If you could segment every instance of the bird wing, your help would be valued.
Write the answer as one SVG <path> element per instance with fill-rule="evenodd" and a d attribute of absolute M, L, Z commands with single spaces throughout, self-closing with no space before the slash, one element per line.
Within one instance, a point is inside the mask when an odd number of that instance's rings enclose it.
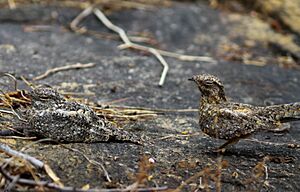
<path fill-rule="evenodd" d="M 261 107 L 257 112 L 259 115 L 267 117 L 272 118 L 277 121 L 283 122 L 287 122 L 291 121 L 300 120 L 300 102 L 296 102 L 296 103 L 285 104 L 275 105 L 265 107 Z"/>
<path fill-rule="evenodd" d="M 222 139 L 229 139 L 246 136 L 260 129 L 263 129 L 269 125 L 262 119 L 260 117 L 252 115 L 252 108 L 234 108 L 236 107 L 230 108 L 226 107 L 222 108 L 216 108 L 212 107 L 211 112 L 210 122 L 211 122 L 210 128 L 205 131 L 208 134 L 214 137 Z"/>

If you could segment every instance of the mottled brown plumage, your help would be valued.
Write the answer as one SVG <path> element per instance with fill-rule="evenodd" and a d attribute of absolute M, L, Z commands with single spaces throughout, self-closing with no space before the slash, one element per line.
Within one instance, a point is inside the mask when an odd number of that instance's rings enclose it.
<path fill-rule="evenodd" d="M 227 142 L 218 149 L 222 149 L 229 145 L 237 142 L 242 138 L 244 138 L 258 131 L 275 129 L 281 126 L 281 122 L 286 122 L 294 120 L 300 120 L 300 102 L 263 107 L 255 106 L 239 103 L 228 102 L 226 98 L 223 84 L 217 77 L 207 74 L 193 76 L 190 80 L 194 81 L 197 85 L 202 95 L 200 99 L 199 114 L 199 124 L 202 131 L 212 137 L 227 140 Z"/>
<path fill-rule="evenodd" d="M 104 118 L 100 117 L 88 106 L 74 101 L 68 101 L 60 94 L 56 90 L 49 88 L 38 88 L 29 92 L 27 96 L 31 99 L 31 105 L 25 109 L 21 108 L 16 111 L 24 120 L 17 119 L 14 123 L 16 130 L 22 133 L 26 136 L 35 136 L 39 138 L 49 138 L 55 141 L 65 143 L 80 142 L 91 143 L 98 142 L 117 141 L 130 142 L 140 144 L 142 144 L 141 138 L 133 134 L 117 128 L 111 122 Z"/>

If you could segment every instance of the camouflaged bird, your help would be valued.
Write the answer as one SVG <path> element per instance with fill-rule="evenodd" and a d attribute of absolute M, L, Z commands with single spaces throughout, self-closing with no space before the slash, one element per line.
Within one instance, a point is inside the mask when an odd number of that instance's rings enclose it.
<path fill-rule="evenodd" d="M 226 98 L 223 83 L 216 77 L 209 74 L 202 74 L 200 75 L 196 75 L 189 79 L 190 80 L 196 83 L 202 95 L 200 99 L 199 114 L 199 124 L 202 131 L 208 135 L 215 138 L 228 140 L 226 143 L 219 147 L 220 150 L 231 144 L 237 143 L 240 139 L 245 138 L 258 131 L 275 129 L 281 126 L 281 123 L 287 122 L 295 120 L 300 120 L 300 102 L 262 107 L 249 105 L 249 104 L 236 103 L 228 102 Z"/>
<path fill-rule="evenodd" d="M 55 90 L 51 88 L 37 88 L 28 93 L 26 96 L 30 98 L 31 102 L 30 107 L 17 109 L 16 112 L 22 118 L 18 118 L 14 124 L 16 130 L 26 136 L 35 136 L 39 138 L 49 138 L 55 141 L 64 143 L 79 142 L 91 143 L 95 142 L 118 141 L 122 141 L 140 144 L 143 142 L 136 136 L 123 130 L 117 128 L 110 122 L 104 118 L 99 117 L 93 110 L 86 105 L 73 101 L 68 101 L 60 94 Z"/>

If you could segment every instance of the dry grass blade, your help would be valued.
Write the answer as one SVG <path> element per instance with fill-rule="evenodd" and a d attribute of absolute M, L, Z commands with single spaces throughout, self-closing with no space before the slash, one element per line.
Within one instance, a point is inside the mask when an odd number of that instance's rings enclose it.
<path fill-rule="evenodd" d="M 61 183 L 60 179 L 51 168 L 49 165 L 45 164 L 44 167 L 44 169 L 47 174 L 54 182 L 55 183 L 59 185 L 60 186 L 65 186 Z"/>
<path fill-rule="evenodd" d="M 24 95 L 23 91 L 17 91 L 5 93 L 1 90 L 0 91 L 3 94 L 0 94 L 0 106 L 4 109 L 0 109 L 1 110 L 0 112 L 14 115 L 14 116 L 23 121 L 25 121 L 25 120 L 21 118 L 17 112 L 15 110 L 14 106 L 17 105 L 26 105 L 30 104 L 30 100 L 26 97 Z M 11 110 L 6 110 L 6 109 L 10 109 Z"/>
<path fill-rule="evenodd" d="M 181 113 L 192 112 L 197 112 L 200 110 L 198 109 L 169 109 L 153 108 L 140 107 L 128 106 L 124 106 L 112 105 L 108 107 L 116 109 L 121 109 L 126 110 L 124 109 L 131 110 L 135 110 L 140 111 L 138 110 L 145 112 L 143 111 L 148 111 L 153 113 L 154 112 L 177 112 Z"/>
<path fill-rule="evenodd" d="M 160 112 L 151 111 L 147 110 L 126 109 L 110 108 L 104 108 L 92 106 L 89 106 L 98 114 L 96 115 L 101 116 L 117 124 L 119 124 L 123 122 L 132 121 L 144 120 L 149 119 L 156 117 Z"/>
<path fill-rule="evenodd" d="M 15 115 L 19 120 L 24 121 L 26 120 L 22 118 L 21 118 L 19 114 L 14 110 L 13 106 L 9 105 L 11 104 L 5 103 L 6 105 L 10 107 L 11 111 L 9 112 L 10 111 L 6 111 L 7 113 Z M 1 111 L 4 112 L 4 110 Z M 4 101 L 3 99 L 2 101 Z"/>
<path fill-rule="evenodd" d="M 175 190 L 172 191 L 174 192 L 178 192 L 182 191 L 183 188 L 191 182 L 196 179 L 202 176 L 206 173 L 210 171 L 208 170 L 210 169 L 206 168 L 205 169 L 195 174 L 189 178 L 185 181 L 180 184 Z"/>
<path fill-rule="evenodd" d="M 114 123 L 118 124 L 124 121 L 134 121 L 151 119 L 156 117 L 165 113 L 187 113 L 196 112 L 199 110 L 195 109 L 169 109 L 149 108 L 142 107 L 124 106 L 120 106 L 114 105 L 102 107 L 99 107 L 92 105 L 89 106 L 96 112 L 98 116 L 102 116 L 106 118 L 111 121 L 116 122 Z"/>

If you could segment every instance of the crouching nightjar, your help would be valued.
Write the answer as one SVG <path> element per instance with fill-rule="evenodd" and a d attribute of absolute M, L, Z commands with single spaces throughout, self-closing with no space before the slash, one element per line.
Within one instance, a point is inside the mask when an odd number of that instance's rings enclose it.
<path fill-rule="evenodd" d="M 247 104 L 229 102 L 226 98 L 223 83 L 216 77 L 209 74 L 203 74 L 199 75 L 196 75 L 189 79 L 190 80 L 196 83 L 201 93 L 199 112 L 199 124 L 202 131 L 208 135 L 215 138 L 227 140 L 219 149 L 220 150 L 231 144 L 237 143 L 240 139 L 245 138 L 256 132 L 266 130 L 271 130 L 280 127 L 282 123 L 296 120 L 300 120 L 300 102 L 285 104 L 262 107 L 263 106 L 255 106 Z"/>
<path fill-rule="evenodd" d="M 98 116 L 91 108 L 84 104 L 73 101 L 68 101 L 60 94 L 55 90 L 51 88 L 39 88 L 31 90 L 27 95 L 31 101 L 30 107 L 17 109 L 16 112 L 21 117 L 14 122 L 14 128 L 19 132 L 26 136 L 34 136 L 40 138 L 49 138 L 55 141 L 64 143 L 79 142 L 91 143 L 95 142 L 118 141 L 128 142 L 140 144 L 142 143 L 141 139 L 137 136 L 133 134 L 118 128 L 112 123 L 106 119 Z"/>

